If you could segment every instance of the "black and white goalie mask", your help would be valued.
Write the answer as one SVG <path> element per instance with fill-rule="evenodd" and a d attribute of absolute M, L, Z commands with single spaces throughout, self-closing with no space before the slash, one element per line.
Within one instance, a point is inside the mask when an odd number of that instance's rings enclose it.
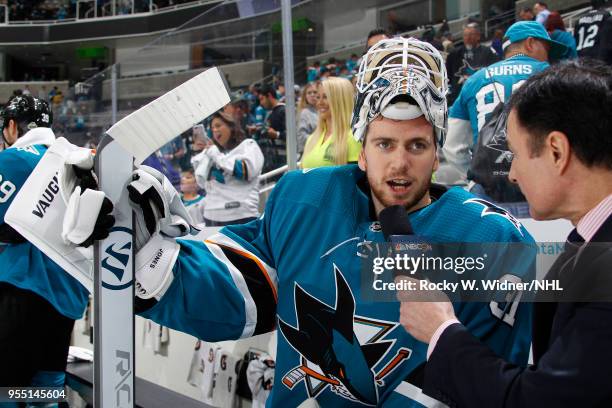
<path fill-rule="evenodd" d="M 440 146 L 443 146 L 447 124 L 447 76 L 444 61 L 440 53 L 431 44 L 412 38 L 397 38 L 380 40 L 363 56 L 357 76 L 357 96 L 352 121 L 353 136 L 362 143 L 369 123 L 381 114 L 387 118 L 399 120 L 411 120 L 423 115 L 434 128 L 436 139 Z"/>

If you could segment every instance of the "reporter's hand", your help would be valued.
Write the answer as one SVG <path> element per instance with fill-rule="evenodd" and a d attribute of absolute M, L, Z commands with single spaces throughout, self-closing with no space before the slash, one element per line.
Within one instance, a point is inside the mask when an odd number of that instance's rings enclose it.
<path fill-rule="evenodd" d="M 425 343 L 429 343 L 436 330 L 447 320 L 456 319 L 452 304 L 444 293 L 440 291 L 423 290 L 419 289 L 419 280 L 410 277 L 402 276 L 398 276 L 395 281 L 403 281 L 414 282 L 415 290 L 399 291 L 397 295 L 398 299 L 401 303 L 400 310 L 400 323 L 405 329 L 410 334 L 418 340 Z"/>

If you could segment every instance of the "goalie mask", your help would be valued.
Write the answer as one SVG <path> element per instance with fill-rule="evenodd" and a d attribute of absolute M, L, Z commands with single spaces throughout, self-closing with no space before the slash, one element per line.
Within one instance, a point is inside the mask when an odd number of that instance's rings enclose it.
<path fill-rule="evenodd" d="M 430 44 L 413 38 L 394 38 L 380 41 L 367 52 L 362 59 L 357 77 L 357 94 L 352 123 L 352 128 L 355 139 L 362 143 L 368 124 L 379 115 L 396 120 L 411 120 L 423 115 L 434 128 L 435 137 L 440 146 L 443 146 L 447 123 L 447 76 L 443 59 L 439 52 Z"/>

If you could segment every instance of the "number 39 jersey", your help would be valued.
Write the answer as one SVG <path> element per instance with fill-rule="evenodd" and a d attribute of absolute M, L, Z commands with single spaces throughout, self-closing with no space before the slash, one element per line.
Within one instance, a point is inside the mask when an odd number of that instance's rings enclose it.
<path fill-rule="evenodd" d="M 574 29 L 574 36 L 577 46 L 577 52 L 579 57 L 586 57 L 599 59 L 608 63 L 612 63 L 611 53 L 612 49 L 612 20 L 612 16 L 608 10 L 593 10 L 581 16 L 578 20 Z"/>
<path fill-rule="evenodd" d="M 45 299 L 50 303 L 62 314 L 72 319 L 79 319 L 83 314 L 88 298 L 88 293 L 84 287 L 29 242 L 15 243 L 0 242 L 0 282 L 5 282 L 25 290 L 32 291 Z M 6 231 L 8 226 L 4 223 L 4 217 L 15 196 L 30 174 L 47 150 L 47 144 L 54 139 L 52 131 L 47 128 L 36 128 L 28 132 L 20 138 L 15 145 L 0 152 L 0 228 Z M 59 195 L 59 187 L 51 184 L 48 189 L 33 208 L 24 208 L 23 211 L 36 211 L 43 216 L 49 200 L 62 199 Z"/>
<path fill-rule="evenodd" d="M 430 404 L 431 399 L 420 391 L 418 379 L 426 360 L 426 345 L 413 339 L 399 323 L 399 302 L 375 302 L 362 293 L 362 258 L 376 253 L 376 243 L 384 241 L 380 224 L 372 218 L 371 202 L 364 174 L 355 164 L 290 172 L 277 183 L 267 203 L 264 215 L 248 224 L 228 226 L 204 241 L 179 241 L 181 249 L 173 269 L 174 279 L 164 296 L 141 315 L 209 342 L 248 337 L 278 328 L 277 357 L 274 384 L 266 406 L 296 407 L 308 398 L 316 398 L 321 407 L 357 407 L 361 406 L 414 407 Z M 459 188 L 446 190 L 440 186 L 432 186 L 433 203 L 409 215 L 415 233 L 437 242 L 533 242 L 528 233 L 510 214 Z M 529 350 L 531 318 L 529 304 L 503 309 L 497 304 L 465 303 L 456 305 L 457 315 L 470 331 L 500 355 L 517 364 L 526 364 Z M 512 319 L 505 318 L 503 310 L 514 310 Z"/>
<path fill-rule="evenodd" d="M 542 62 L 527 56 L 519 54 L 481 69 L 469 78 L 464 85 L 459 96 L 452 106 L 449 112 L 449 118 L 469 121 L 472 132 L 472 144 L 475 145 L 478 137 L 478 133 L 487 120 L 489 115 L 500 102 L 504 103 L 508 101 L 512 92 L 520 86 L 527 78 L 536 73 L 543 70 L 550 65 L 546 62 Z"/>

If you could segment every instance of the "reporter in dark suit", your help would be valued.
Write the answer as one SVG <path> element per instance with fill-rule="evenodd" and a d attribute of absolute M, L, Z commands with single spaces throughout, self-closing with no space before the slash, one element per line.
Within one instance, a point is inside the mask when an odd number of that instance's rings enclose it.
<path fill-rule="evenodd" d="M 520 186 L 529 203 L 531 216 L 536 220 L 569 219 L 576 228 L 569 236 L 565 251 L 552 267 L 547 276 L 589 280 L 594 276 L 609 282 L 612 272 L 612 69 L 594 62 L 572 61 L 551 68 L 531 77 L 511 98 L 507 132 L 509 144 L 514 156 L 509 177 Z M 586 302 L 534 303 L 533 346 L 534 365 L 526 368 L 507 363 L 472 336 L 455 317 L 451 303 L 403 302 L 400 312 L 400 323 L 416 338 L 429 344 L 423 387 L 425 393 L 451 406 L 464 407 L 612 407 L 612 302 Z M 612 293 L 610 284 L 602 290 Z"/>

